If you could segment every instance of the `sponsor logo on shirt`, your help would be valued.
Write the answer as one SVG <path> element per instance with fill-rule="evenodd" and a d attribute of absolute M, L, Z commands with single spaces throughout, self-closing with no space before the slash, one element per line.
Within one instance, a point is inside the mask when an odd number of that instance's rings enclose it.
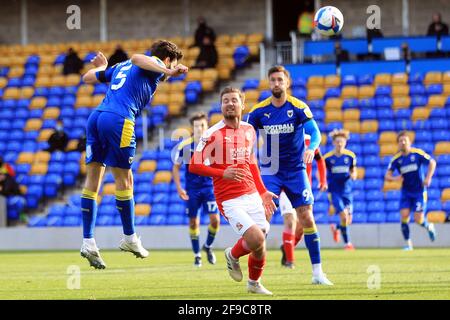
<path fill-rule="evenodd" d="M 287 123 L 289 124 L 272 125 L 264 126 L 264 131 L 265 129 L 266 134 L 272 135 L 289 133 L 293 133 L 295 130 L 294 125 L 291 123 Z"/>
<path fill-rule="evenodd" d="M 411 172 L 417 171 L 418 169 L 418 168 L 417 164 L 411 164 L 404 166 L 400 167 L 400 170 L 401 174 L 405 174 Z"/>
<path fill-rule="evenodd" d="M 347 166 L 336 166 L 332 168 L 332 173 L 338 174 L 341 173 L 348 173 L 349 171 L 349 167 Z"/>

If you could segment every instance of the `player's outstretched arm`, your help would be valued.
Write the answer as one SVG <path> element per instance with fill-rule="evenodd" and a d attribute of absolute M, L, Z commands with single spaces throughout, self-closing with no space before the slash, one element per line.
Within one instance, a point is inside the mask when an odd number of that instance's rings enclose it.
<path fill-rule="evenodd" d="M 107 67 L 108 63 L 107 59 L 103 54 L 102 52 L 98 52 L 98 53 L 91 61 L 95 68 L 90 69 L 89 71 L 84 74 L 82 78 L 83 82 L 87 83 L 88 84 L 93 84 L 99 82 L 97 78 L 96 73 L 100 71 L 104 71 Z"/>
<path fill-rule="evenodd" d="M 187 67 L 181 64 L 177 65 L 174 69 L 167 68 L 166 66 L 162 65 L 154 58 L 147 56 L 143 54 L 133 54 L 131 58 L 131 62 L 142 69 L 158 73 L 163 73 L 168 76 L 177 76 L 182 74 L 187 73 L 188 69 Z"/>

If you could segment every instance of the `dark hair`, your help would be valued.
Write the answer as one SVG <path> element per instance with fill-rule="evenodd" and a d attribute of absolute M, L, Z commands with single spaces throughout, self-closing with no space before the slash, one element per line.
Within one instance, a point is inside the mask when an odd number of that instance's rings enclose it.
<path fill-rule="evenodd" d="M 200 120 L 204 120 L 208 121 L 207 119 L 207 115 L 205 113 L 201 112 L 195 114 L 190 118 L 191 119 L 189 120 L 192 126 L 194 123 L 194 121 Z"/>
<path fill-rule="evenodd" d="M 222 90 L 220 97 L 222 101 L 223 95 L 230 93 L 238 93 L 239 96 L 243 104 L 245 100 L 245 94 L 239 89 L 234 87 L 228 86 Z"/>
<path fill-rule="evenodd" d="M 399 132 L 397 136 L 397 142 L 399 142 L 399 139 L 404 136 L 408 137 L 410 140 L 410 137 L 408 131 L 404 130 L 400 132 Z"/>
<path fill-rule="evenodd" d="M 180 60 L 182 59 L 183 55 L 183 54 L 176 44 L 166 40 L 159 40 L 154 43 L 153 43 L 151 48 L 150 50 L 152 55 L 157 57 L 162 60 L 167 59 L 165 58 L 169 57 L 170 61 L 174 61 L 175 59 Z"/>
<path fill-rule="evenodd" d="M 270 75 L 277 72 L 283 72 L 286 76 L 289 80 L 290 79 L 290 75 L 289 71 L 284 68 L 284 66 L 278 65 L 277 66 L 271 67 L 268 71 L 268 77 L 272 76 Z"/>

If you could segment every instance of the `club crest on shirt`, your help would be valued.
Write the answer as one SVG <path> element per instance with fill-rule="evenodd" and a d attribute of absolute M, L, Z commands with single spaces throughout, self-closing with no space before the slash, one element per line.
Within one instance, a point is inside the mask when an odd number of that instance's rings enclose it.
<path fill-rule="evenodd" d="M 411 155 L 410 159 L 411 161 L 415 161 L 415 156 L 413 155 Z"/>
<path fill-rule="evenodd" d="M 336 160 L 332 159 L 330 160 L 331 164 L 334 164 L 336 162 L 334 161 Z"/>
<path fill-rule="evenodd" d="M 243 227 L 243 225 L 239 222 L 237 222 L 236 224 L 236 228 L 238 229 L 239 232 Z"/>
<path fill-rule="evenodd" d="M 349 160 L 346 156 L 344 159 L 344 163 L 347 164 L 348 164 Z"/>
<path fill-rule="evenodd" d="M 293 110 L 288 110 L 287 113 L 287 115 L 290 119 L 293 115 Z"/>
<path fill-rule="evenodd" d="M 245 133 L 245 135 L 247 140 L 250 141 L 252 138 L 252 133 L 248 131 Z"/>
<path fill-rule="evenodd" d="M 129 160 L 129 164 L 132 164 L 133 160 L 133 157 L 129 157 L 128 162 Z"/>

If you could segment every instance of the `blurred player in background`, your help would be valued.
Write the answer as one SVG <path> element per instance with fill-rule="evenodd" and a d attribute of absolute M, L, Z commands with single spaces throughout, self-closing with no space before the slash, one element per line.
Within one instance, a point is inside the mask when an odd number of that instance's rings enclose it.
<path fill-rule="evenodd" d="M 322 270 L 320 247 L 320 239 L 313 215 L 312 208 L 314 201 L 310 183 L 309 183 L 306 171 L 306 165 L 311 163 L 314 157 L 315 151 L 319 146 L 321 139 L 320 132 L 309 108 L 305 103 L 287 94 L 290 83 L 290 74 L 283 66 L 275 66 L 268 70 L 269 84 L 272 96 L 254 106 L 248 116 L 248 121 L 263 137 L 267 158 L 263 160 L 260 156 L 261 173 L 267 189 L 279 196 L 283 189 L 296 211 L 299 223 L 302 227 L 306 246 L 309 253 L 313 271 L 312 284 L 332 285 Z M 305 148 L 305 133 L 311 136 L 309 147 Z"/>
<path fill-rule="evenodd" d="M 194 256 L 194 265 L 201 268 L 202 262 L 199 242 L 200 230 L 200 218 L 199 220 L 200 209 L 202 209 L 204 214 L 209 214 L 210 223 L 208 227 L 208 233 L 206 241 L 203 248 L 207 255 L 208 262 L 211 264 L 216 264 L 216 257 L 211 247 L 219 228 L 220 220 L 214 195 L 212 180 L 210 177 L 201 176 L 188 172 L 189 162 L 197 145 L 202 135 L 208 128 L 207 116 L 203 113 L 197 113 L 190 120 L 193 130 L 193 135 L 179 144 L 173 167 L 173 173 L 174 181 L 177 187 L 177 191 L 181 199 L 186 200 L 186 208 L 189 219 L 189 230 Z M 186 165 L 186 171 L 185 175 L 186 181 L 185 190 L 182 186 L 180 180 L 180 167 L 184 162 Z"/>
<path fill-rule="evenodd" d="M 213 177 L 214 191 L 219 209 L 223 215 L 240 238 L 234 246 L 225 250 L 225 256 L 229 273 L 232 279 L 239 282 L 244 278 L 240 267 L 239 258 L 249 254 L 248 263 L 249 278 L 246 289 L 251 293 L 271 295 L 272 293 L 263 286 L 260 280 L 266 261 L 266 250 L 265 239 L 270 227 L 268 222 L 276 207 L 272 199 L 276 195 L 266 190 L 260 175 L 254 150 L 256 142 L 256 133 L 252 126 L 241 120 L 244 107 L 244 95 L 239 89 L 228 87 L 221 92 L 221 107 L 224 119 L 208 129 L 202 137 L 191 160 L 189 168 L 191 173 Z"/>
<path fill-rule="evenodd" d="M 283 217 L 284 227 L 283 236 L 282 234 L 283 243 L 280 248 L 282 253 L 281 265 L 291 269 L 296 268 L 294 263 L 295 259 L 294 254 L 295 248 L 303 237 L 303 228 L 298 221 L 296 211 L 292 206 L 284 191 L 282 191 L 280 196 L 279 203 L 280 212 Z M 316 161 L 318 166 L 319 180 L 319 190 L 322 192 L 327 191 L 326 170 L 325 162 L 319 148 L 316 148 L 314 158 Z M 307 164 L 307 173 L 311 186 L 312 184 L 312 163 Z M 305 135 L 305 146 L 308 147 L 310 143 L 310 136 Z"/>
<path fill-rule="evenodd" d="M 331 225 L 334 241 L 339 243 L 339 231 L 341 232 L 345 245 L 345 250 L 354 250 L 354 247 L 350 240 L 349 227 L 352 221 L 353 205 L 353 180 L 357 179 L 356 156 L 352 151 L 345 148 L 349 137 L 349 132 L 346 130 L 336 130 L 330 133 L 334 146 L 334 150 L 327 153 L 324 157 L 326 163 L 329 192 L 330 201 L 335 209 L 335 213 L 338 213 L 340 217 L 340 223 Z"/>
<path fill-rule="evenodd" d="M 83 77 L 84 82 L 89 84 L 100 83 L 111 83 L 103 101 L 89 117 L 87 125 L 86 165 L 86 180 L 81 199 L 81 208 L 83 219 L 83 243 L 81 249 L 81 256 L 87 259 L 92 267 L 99 269 L 103 269 L 107 266 L 101 257 L 94 238 L 94 231 L 97 213 L 97 205 L 96 201 L 106 166 L 110 166 L 114 176 L 116 187 L 116 204 L 122 220 L 124 236 L 120 243 L 119 248 L 124 251 L 132 252 L 137 257 L 144 258 L 148 256 L 148 252 L 142 245 L 135 232 L 134 219 L 133 180 L 131 168 L 136 148 L 136 142 L 134 129 L 136 118 L 149 103 L 156 90 L 158 83 L 172 76 L 177 76 L 187 72 L 189 68 L 177 63 L 183 57 L 181 52 L 176 45 L 168 41 L 163 40 L 154 43 L 151 49 L 152 57 L 139 54 L 133 55 L 131 59 L 115 65 L 107 69 L 108 61 L 100 51 L 92 61 L 95 67 L 87 72 Z"/>
<path fill-rule="evenodd" d="M 414 211 L 414 218 L 415 222 L 427 230 L 431 241 L 435 240 L 436 234 L 434 224 L 428 222 L 425 216 L 427 199 L 427 187 L 429 187 L 436 167 L 436 161 L 421 149 L 411 147 L 411 141 L 406 131 L 403 131 L 398 134 L 397 139 L 399 151 L 392 159 L 389 165 L 385 178 L 388 181 L 402 181 L 402 187 L 400 204 L 401 224 L 401 228 L 404 239 L 406 243 L 404 250 L 413 250 L 413 245 L 410 236 L 409 224 L 410 218 L 410 213 Z M 424 178 L 424 167 L 428 166 L 426 175 Z M 395 171 L 401 174 L 397 176 L 392 176 Z"/>

